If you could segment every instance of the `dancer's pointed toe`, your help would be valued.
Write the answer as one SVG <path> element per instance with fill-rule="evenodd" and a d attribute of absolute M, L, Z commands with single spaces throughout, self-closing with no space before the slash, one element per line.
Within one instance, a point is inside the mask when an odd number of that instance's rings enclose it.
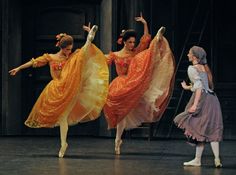
<path fill-rule="evenodd" d="M 68 145 L 66 142 L 63 146 L 62 145 L 58 154 L 59 159 L 60 158 L 63 158 L 67 149 Z"/>

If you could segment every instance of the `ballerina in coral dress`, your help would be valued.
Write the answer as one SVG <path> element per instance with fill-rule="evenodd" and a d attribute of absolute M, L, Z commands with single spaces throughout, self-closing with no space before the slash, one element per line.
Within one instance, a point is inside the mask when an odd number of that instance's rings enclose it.
<path fill-rule="evenodd" d="M 175 66 L 174 58 L 169 46 L 168 42 L 163 35 L 165 28 L 161 27 L 152 41 L 148 29 L 147 23 L 141 13 L 140 17 L 136 17 L 135 20 L 142 23 L 144 26 L 144 33 L 140 41 L 139 45 L 135 48 L 136 36 L 136 32 L 133 30 L 128 30 L 123 32 L 120 39 L 118 41 L 123 44 L 123 48 L 117 52 L 111 52 L 108 56 L 108 63 L 114 62 L 118 76 L 110 83 L 108 97 L 104 109 L 105 116 L 108 123 L 108 128 L 116 128 L 115 151 L 116 154 L 120 154 L 120 147 L 122 142 L 121 137 L 124 129 L 136 128 L 143 123 L 159 121 L 169 101 L 169 98 L 172 91 Z"/>

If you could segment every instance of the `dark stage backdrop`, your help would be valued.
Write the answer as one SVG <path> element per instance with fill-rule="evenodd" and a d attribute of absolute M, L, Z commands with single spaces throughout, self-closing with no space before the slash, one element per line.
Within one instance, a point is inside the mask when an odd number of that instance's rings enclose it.
<path fill-rule="evenodd" d="M 32 129 L 26 128 L 23 124 L 39 94 L 50 79 L 48 68 L 44 68 L 36 70 L 30 69 L 24 71 L 18 76 L 13 79 L 7 76 L 7 70 L 45 52 L 55 52 L 54 41 L 55 34 L 62 32 L 66 32 L 72 34 L 76 39 L 76 47 L 81 46 L 85 40 L 86 35 L 81 29 L 82 25 L 90 21 L 99 25 L 102 19 L 104 21 L 108 20 L 105 15 L 101 20 L 101 7 L 104 1 L 111 1 L 112 6 L 108 8 L 106 12 L 112 17 L 112 23 L 108 27 L 112 28 L 112 46 L 111 50 L 117 50 L 116 41 L 122 29 L 133 28 L 138 31 L 138 37 L 141 37 L 143 30 L 142 24 L 135 22 L 134 17 L 139 15 L 142 12 L 149 25 L 150 31 L 153 37 L 161 26 L 165 26 L 167 28 L 165 35 L 169 42 L 174 54 L 177 65 L 180 60 L 179 72 L 176 75 L 175 89 L 168 108 L 159 122 L 152 125 L 152 133 L 155 138 L 183 138 L 182 132 L 173 125 L 174 114 L 183 111 L 190 94 L 185 92 L 183 98 L 180 102 L 179 108 L 176 108 L 181 90 L 179 82 L 187 78 L 186 70 L 188 65 L 186 56 L 189 48 L 196 43 L 204 47 L 208 54 L 208 62 L 214 74 L 215 90 L 221 102 L 224 120 L 224 139 L 236 139 L 236 110 L 234 107 L 236 104 L 236 72 L 234 67 L 236 63 L 234 54 L 236 46 L 236 40 L 235 25 L 232 24 L 236 16 L 236 12 L 233 8 L 233 1 L 226 2 L 209 0 L 109 0 L 89 0 L 85 1 L 67 0 L 47 0 L 37 1 L 23 0 L 19 2 L 16 0 L 1 0 L 1 13 L 2 17 L 0 21 L 1 31 L 1 54 L 2 58 L 1 65 L 1 112 L 0 131 L 2 135 L 54 135 L 58 134 L 58 129 Z M 70 129 L 70 135 L 81 135 L 114 136 L 114 133 L 106 132 L 108 133 L 98 131 L 107 124 L 101 124 L 101 118 L 100 122 L 96 121 L 85 124 L 80 124 Z M 98 46 L 102 44 L 102 40 L 97 34 L 95 42 Z M 111 79 L 116 77 L 114 66 L 111 66 Z M 191 40 L 186 40 L 192 24 L 191 36 Z M 144 131 L 140 131 L 138 136 L 145 137 Z M 199 36 L 201 36 L 201 40 L 198 42 Z"/>
<path fill-rule="evenodd" d="M 99 1 L 79 1 L 81 2 L 73 1 L 41 1 L 35 2 L 26 0 L 22 7 L 22 56 L 23 62 L 28 61 L 33 56 L 38 56 L 44 53 L 53 53 L 57 52 L 55 45 L 55 35 L 59 33 L 67 33 L 73 36 L 75 40 L 74 48 L 82 47 L 86 40 L 86 32 L 83 31 L 82 26 L 89 23 L 96 24 L 99 22 Z M 45 86 L 51 79 L 48 66 L 44 66 L 43 68 L 35 69 L 28 69 L 22 73 L 22 96 L 24 97 L 22 100 L 22 114 L 23 120 L 25 120 L 36 100 Z M 98 120 L 91 122 L 77 125 L 70 128 L 70 134 L 75 135 L 79 134 L 94 135 L 98 135 L 99 124 Z M 31 129 L 24 126 L 22 130 L 23 134 L 32 135 L 36 134 L 39 135 L 53 135 L 58 134 L 58 128 L 54 129 Z M 98 43 L 99 37 L 98 35 L 93 42 Z"/>

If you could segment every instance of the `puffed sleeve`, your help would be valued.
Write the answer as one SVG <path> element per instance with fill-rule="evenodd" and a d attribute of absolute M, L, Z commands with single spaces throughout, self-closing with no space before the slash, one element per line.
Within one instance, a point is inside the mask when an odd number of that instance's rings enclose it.
<path fill-rule="evenodd" d="M 192 89 L 191 87 L 191 91 L 193 91 L 193 92 L 197 90 L 198 89 L 202 89 L 203 87 L 201 80 L 201 78 L 198 71 L 193 66 L 189 66 L 188 69 L 188 74 L 189 78 L 193 84 Z"/>
<path fill-rule="evenodd" d="M 48 64 L 48 63 L 50 60 L 50 56 L 47 54 L 45 54 L 36 58 L 32 58 L 31 60 L 32 64 L 32 67 L 36 68 L 37 67 L 41 67 L 47 64 Z"/>
<path fill-rule="evenodd" d="M 144 35 L 141 37 L 139 45 L 135 48 L 135 52 L 139 53 L 140 52 L 148 48 L 149 45 L 151 40 L 151 35 L 149 34 L 145 35 Z"/>
<path fill-rule="evenodd" d="M 107 56 L 106 54 L 107 60 L 107 64 L 110 65 L 111 65 L 114 58 L 114 55 L 111 51 Z"/>

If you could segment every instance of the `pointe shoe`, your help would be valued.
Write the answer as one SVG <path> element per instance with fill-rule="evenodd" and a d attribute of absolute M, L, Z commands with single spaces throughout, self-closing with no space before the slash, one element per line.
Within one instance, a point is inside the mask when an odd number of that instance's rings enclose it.
<path fill-rule="evenodd" d="M 122 143 L 122 140 L 116 140 L 115 143 L 115 153 L 116 155 L 120 155 L 120 147 Z"/>
<path fill-rule="evenodd" d="M 63 158 L 65 153 L 68 146 L 68 145 L 66 142 L 63 146 L 62 145 L 58 154 L 59 159 L 60 158 Z"/>
<path fill-rule="evenodd" d="M 215 159 L 214 160 L 216 169 L 217 168 L 221 168 L 222 166 L 222 164 L 219 158 Z"/>
<path fill-rule="evenodd" d="M 157 33 L 163 35 L 165 33 L 166 29 L 166 28 L 162 26 L 158 31 Z"/>
<path fill-rule="evenodd" d="M 87 41 L 93 42 L 91 41 L 93 41 L 97 30 L 98 30 L 98 26 L 96 25 L 94 25 L 89 32 L 89 33 L 87 37 Z"/>
<path fill-rule="evenodd" d="M 201 161 L 196 159 L 196 158 L 190 161 L 186 162 L 183 163 L 184 166 L 201 166 Z"/>
<path fill-rule="evenodd" d="M 159 41 L 165 32 L 166 28 L 162 26 L 158 31 L 156 35 L 157 42 L 158 41 Z"/>

